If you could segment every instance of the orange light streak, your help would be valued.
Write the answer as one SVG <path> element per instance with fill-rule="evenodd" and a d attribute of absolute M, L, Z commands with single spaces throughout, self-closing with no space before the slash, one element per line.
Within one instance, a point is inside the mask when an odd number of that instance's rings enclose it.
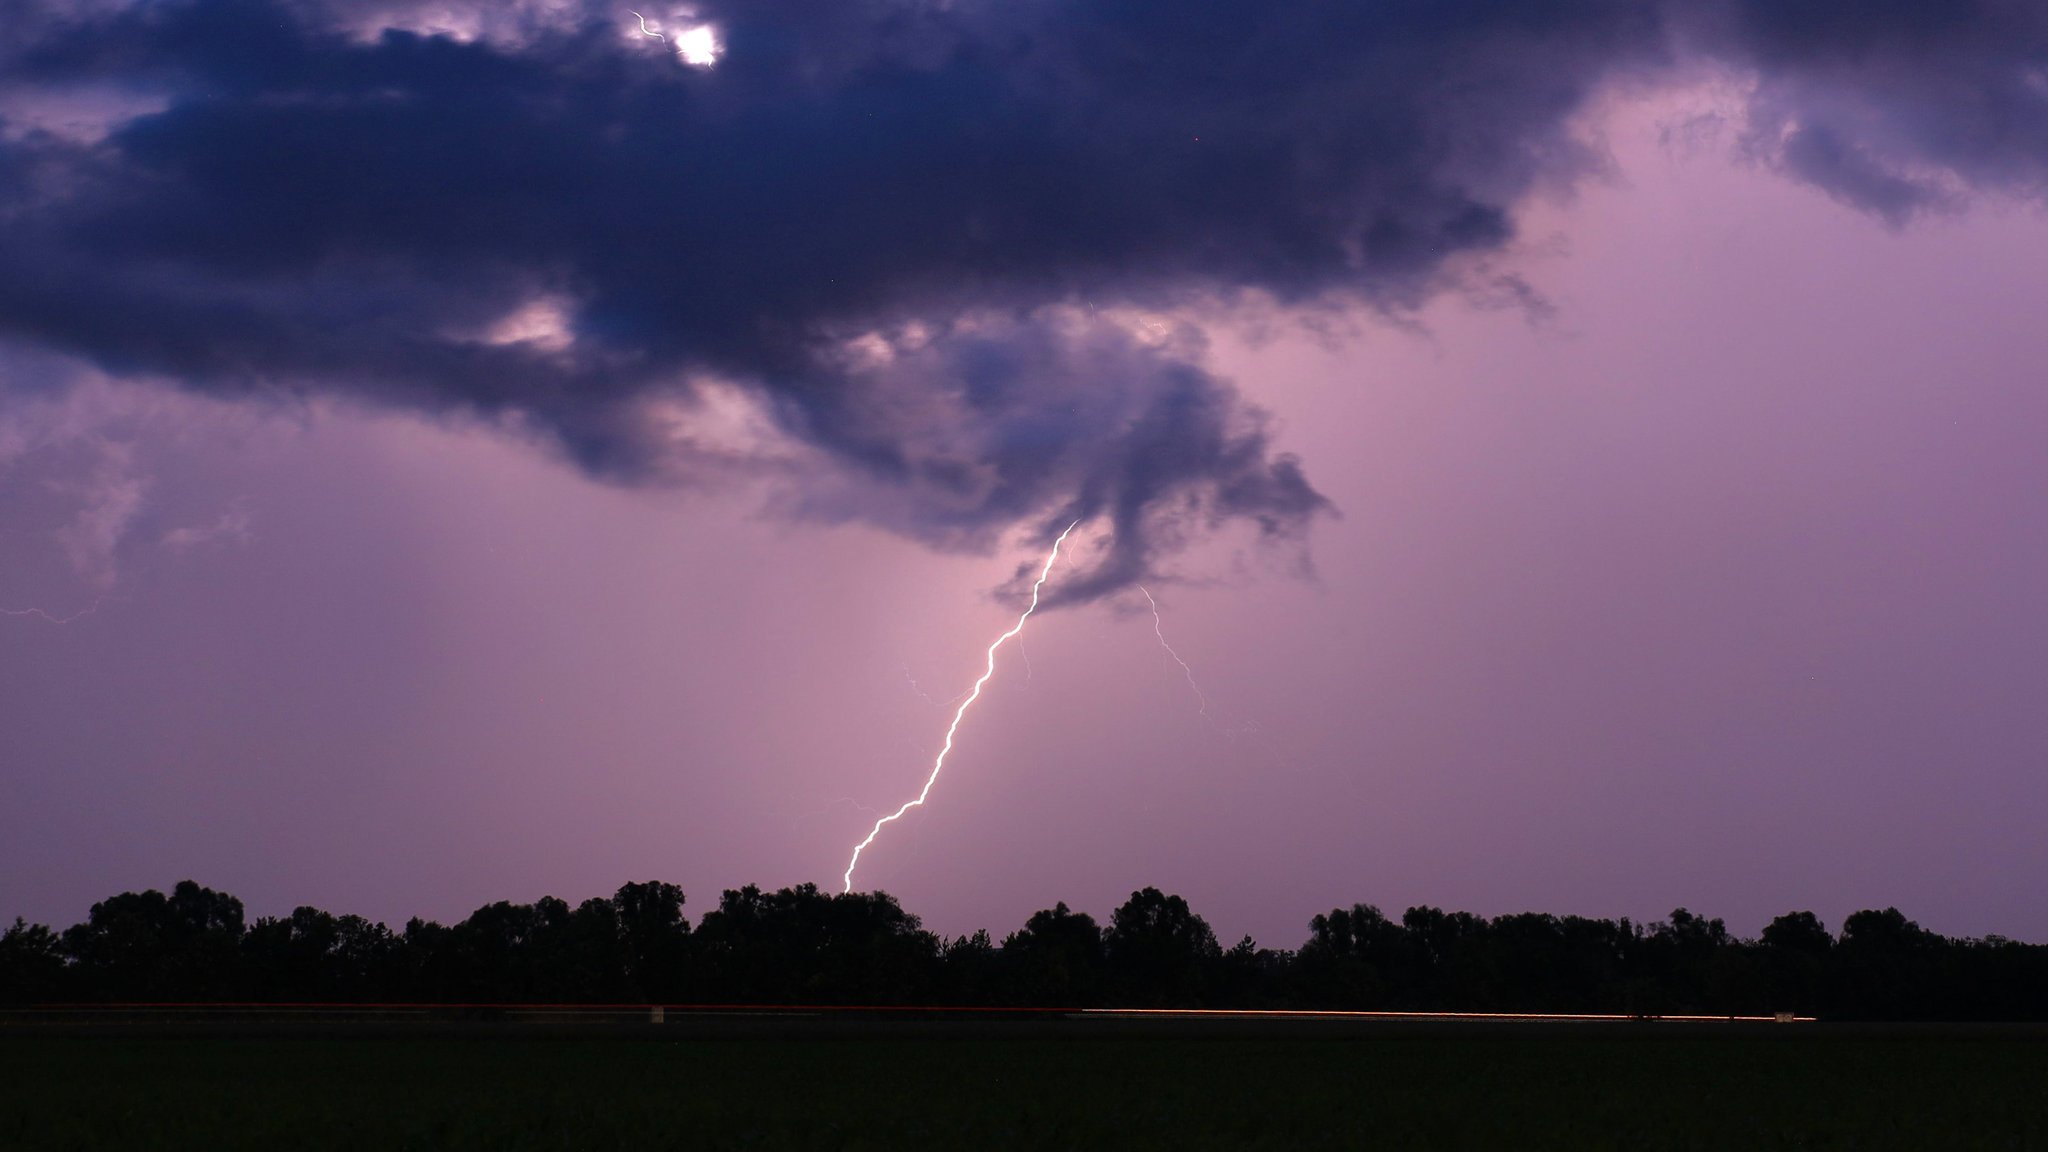
<path fill-rule="evenodd" d="M 1682 1014 L 1633 1015 L 1606 1013 L 1476 1012 L 1373 1011 L 1369 1010 L 1110 1008 L 1082 1008 L 1073 1013 L 1081 1016 L 1271 1019 L 1375 1019 L 1398 1020 L 1489 1020 L 1538 1022 L 1661 1021 L 1684 1022 L 1814 1022 L 1816 1017 L 1794 1016 L 1787 1019 L 1778 1016 Z"/>

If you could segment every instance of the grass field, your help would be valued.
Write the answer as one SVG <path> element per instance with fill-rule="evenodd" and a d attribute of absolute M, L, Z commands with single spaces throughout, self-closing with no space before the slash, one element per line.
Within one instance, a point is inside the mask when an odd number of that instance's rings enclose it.
<path fill-rule="evenodd" d="M 1868 1030 L 1807 1026 L 1707 1029 L 1607 1027 L 1272 1029 L 1233 1035 L 1216 1031 L 991 1025 L 963 1031 L 929 1027 L 693 1035 L 684 1029 L 541 1035 L 512 1026 L 455 1033 L 334 1030 L 280 1035 L 0 1033 L 0 1149 L 279 1149 L 1053 1148 L 1916 1149 L 2048 1149 L 2048 1042 L 2039 1031 Z"/>

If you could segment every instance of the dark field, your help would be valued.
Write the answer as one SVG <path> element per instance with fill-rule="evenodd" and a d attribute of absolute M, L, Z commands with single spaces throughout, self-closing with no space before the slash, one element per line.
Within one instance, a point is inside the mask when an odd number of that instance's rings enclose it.
<path fill-rule="evenodd" d="M 470 1024 L 0 1027 L 0 1149 L 445 1149 L 1303 1147 L 1547 1149 L 2048 1149 L 2048 1034 L 2039 1029 L 1593 1024 L 1214 1023 L 1167 1021 L 718 1021 L 663 1025 Z"/>

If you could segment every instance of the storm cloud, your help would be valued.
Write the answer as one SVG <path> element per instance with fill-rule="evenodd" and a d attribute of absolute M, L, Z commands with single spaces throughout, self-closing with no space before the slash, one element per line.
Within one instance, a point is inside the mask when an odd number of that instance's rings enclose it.
<path fill-rule="evenodd" d="M 626 9 L 588 4 L 485 5 L 207 0 L 0 4 L 0 338 L 221 396 L 324 393 L 506 426 L 549 442 L 595 475 L 629 484 L 683 480 L 722 468 L 787 469 L 794 513 L 870 521 L 939 545 L 974 547 L 1019 524 L 1047 534 L 1081 518 L 1110 531 L 1101 561 L 1064 596 L 1104 594 L 1137 579 L 1191 533 L 1243 521 L 1267 539 L 1297 541 L 1327 504 L 1235 387 L 1203 367 L 1202 336 L 1185 318 L 1245 302 L 1402 310 L 1459 281 L 1514 237 L 1513 208 L 1535 187 L 1599 167 L 1573 120 L 1611 81 L 1654 82 L 1702 62 L 1752 78 L 1745 144 L 1788 173 L 1896 222 L 1978 186 L 2038 194 L 2048 163 L 2048 18 L 2026 3 L 1560 0 L 913 2 L 909 0 L 728 0 L 650 13 L 664 40 L 642 35 Z M 734 396 L 803 460 L 709 438 L 692 421 Z M 680 58 L 673 35 L 706 27 L 720 51 L 710 64 Z"/>
<path fill-rule="evenodd" d="M 1695 53 L 1722 61 L 1754 84 L 1746 111 L 1745 144 L 1789 174 L 1898 225 L 1920 213 L 1957 206 L 1972 191 L 1985 190 L 2036 199 L 2048 190 L 2048 10 L 2026 0 L 1731 0 L 1675 9 L 1674 24 Z"/>

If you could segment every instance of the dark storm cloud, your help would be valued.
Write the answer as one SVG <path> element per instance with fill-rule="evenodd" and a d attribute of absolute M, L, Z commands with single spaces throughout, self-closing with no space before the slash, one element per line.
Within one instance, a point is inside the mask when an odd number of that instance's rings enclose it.
<path fill-rule="evenodd" d="M 809 514 L 868 518 L 936 542 L 972 543 L 1003 527 L 1101 517 L 1116 535 L 1085 592 L 1113 591 L 1188 530 L 1247 519 L 1269 537 L 1295 537 L 1325 504 L 1228 383 L 1202 370 L 1195 341 L 1150 337 L 1130 316 L 1257 291 L 1283 301 L 1410 305 L 1445 283 L 1453 257 L 1495 249 L 1511 237 L 1510 208 L 1539 178 L 1569 176 L 1591 162 L 1566 126 L 1605 78 L 1666 65 L 1675 22 L 1691 44 L 1764 70 L 1759 105 L 1786 168 L 1892 217 L 1906 215 L 1939 191 L 1900 164 L 1945 165 L 1967 178 L 2022 184 L 2040 170 L 2039 72 L 2020 67 L 2043 22 L 2017 6 L 1930 17 L 1917 5 L 1730 4 L 1674 10 L 1628 0 L 906 2 L 902 0 L 728 0 L 694 6 L 725 44 L 715 68 L 688 67 L 607 5 L 476 7 L 468 38 L 408 30 L 405 5 L 226 0 L 64 6 L 0 0 L 0 92 L 10 123 L 0 146 L 0 334 L 216 393 L 336 389 L 394 405 L 513 421 L 552 439 L 593 472 L 633 482 L 673 474 L 680 447 L 649 412 L 712 377 L 741 387 L 839 474 L 797 500 Z M 147 109 L 94 135 L 37 129 L 36 105 L 80 96 Z M 540 301 L 558 309 L 567 330 L 516 341 L 506 319 Z M 1942 95 L 1929 117 L 1977 115 L 1970 142 L 1904 116 L 1907 100 Z M 1874 78 L 1908 72 L 1896 95 Z M 1847 100 L 1836 118 L 1816 93 Z"/>
<path fill-rule="evenodd" d="M 1055 531 L 1073 521 L 1100 517 L 1110 534 L 1108 548 L 1090 573 L 1063 581 L 1047 603 L 1093 598 L 1140 579 L 1154 550 L 1171 548 L 1182 534 L 1249 519 L 1266 539 L 1288 539 L 1325 505 L 1293 459 L 1271 455 L 1263 420 L 1224 383 L 1196 367 L 1200 336 L 1189 330 L 1157 332 L 1149 342 L 1076 309 L 1056 313 L 975 318 L 936 336 L 928 332 L 864 341 L 825 368 L 831 390 L 846 399 L 801 432 L 846 458 L 869 460 L 887 481 L 809 497 L 802 511 L 828 517 L 860 516 L 933 536 L 970 536 L 984 526 L 1041 518 Z"/>
<path fill-rule="evenodd" d="M 1948 206 L 1973 187 L 2037 197 L 2048 190 L 2048 9 L 2034 0 L 1730 0 L 1675 9 L 1676 21 L 1696 48 L 1755 73 L 1758 85 L 1749 108 L 1748 142 L 1792 175 L 1898 224 L 1925 209 Z"/>

